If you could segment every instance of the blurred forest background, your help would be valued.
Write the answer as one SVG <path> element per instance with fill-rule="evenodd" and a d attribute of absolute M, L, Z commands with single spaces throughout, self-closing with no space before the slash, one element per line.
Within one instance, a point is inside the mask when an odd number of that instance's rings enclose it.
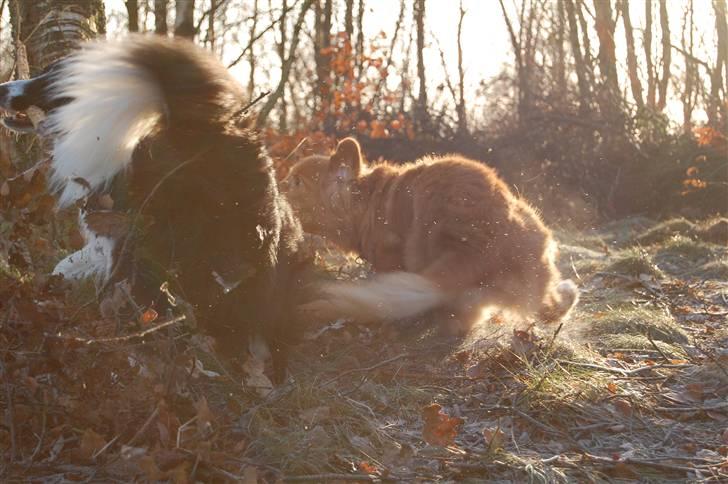
<path fill-rule="evenodd" d="M 258 101 L 259 124 L 265 128 L 273 156 L 284 161 L 304 137 L 308 141 L 298 154 L 328 149 L 336 139 L 353 133 L 359 138 L 369 159 L 411 160 L 428 153 L 458 152 L 492 164 L 523 194 L 542 207 L 548 219 L 554 214 L 586 224 L 599 218 L 632 214 L 705 216 L 728 209 L 728 147 L 726 143 L 728 74 L 728 35 L 725 0 L 460 0 L 167 0 L 2 0 L 2 78 L 16 77 L 15 46 L 19 42 L 27 46 L 31 75 L 66 53 L 77 40 L 100 35 L 119 38 L 129 32 L 148 32 L 192 39 L 220 57 Z M 13 157 L 13 148 L 6 139 L 3 151 Z"/>

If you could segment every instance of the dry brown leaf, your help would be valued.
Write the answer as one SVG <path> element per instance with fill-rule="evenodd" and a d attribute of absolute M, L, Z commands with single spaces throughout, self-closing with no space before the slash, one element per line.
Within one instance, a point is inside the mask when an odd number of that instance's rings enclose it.
<path fill-rule="evenodd" d="M 451 417 L 442 411 L 442 407 L 438 404 L 432 404 L 422 409 L 422 416 L 424 421 L 423 434 L 423 438 L 428 444 L 444 446 L 452 445 L 457 434 L 464 421 L 458 417 Z"/>
<path fill-rule="evenodd" d="M 273 383 L 264 373 L 265 365 L 262 360 L 251 355 L 246 361 L 243 366 L 243 370 L 246 375 L 243 379 L 243 385 L 253 389 L 262 397 L 268 396 L 273 389 Z"/>
<path fill-rule="evenodd" d="M 375 466 L 370 463 L 366 461 L 360 461 L 357 466 L 359 471 L 366 474 L 376 474 L 377 470 Z"/>
<path fill-rule="evenodd" d="M 206 398 L 204 396 L 194 405 L 197 411 L 196 416 L 197 417 L 196 422 L 199 435 L 206 436 L 212 431 L 212 424 L 214 417 L 208 405 Z"/>
<path fill-rule="evenodd" d="M 106 443 L 105 439 L 100 435 L 91 429 L 87 429 L 82 435 L 79 448 L 79 456 L 85 459 L 91 459 L 95 453 L 103 447 Z"/>
<path fill-rule="evenodd" d="M 612 403 L 614 407 L 618 412 L 627 417 L 632 417 L 634 410 L 632 404 L 628 400 L 619 398 L 613 400 Z"/>
<path fill-rule="evenodd" d="M 258 484 L 258 472 L 257 467 L 249 466 L 244 469 L 243 474 L 242 484 Z"/>
<path fill-rule="evenodd" d="M 613 382 L 609 382 L 607 385 L 607 389 L 610 393 L 615 394 L 616 394 L 618 390 L 618 386 Z"/>
<path fill-rule="evenodd" d="M 486 445 L 489 451 L 493 451 L 502 448 L 505 438 L 505 433 L 499 428 L 484 428 L 482 432 Z"/>

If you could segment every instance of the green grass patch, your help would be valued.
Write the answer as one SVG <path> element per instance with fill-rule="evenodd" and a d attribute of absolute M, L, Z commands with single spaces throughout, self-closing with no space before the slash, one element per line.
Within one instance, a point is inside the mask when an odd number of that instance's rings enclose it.
<path fill-rule="evenodd" d="M 605 272 L 609 272 L 638 277 L 642 274 L 650 275 L 659 278 L 664 277 L 663 273 L 655 264 L 649 253 L 643 247 L 634 247 L 623 250 L 616 254 L 612 262 L 605 268 Z"/>
<path fill-rule="evenodd" d="M 688 342 L 688 337 L 684 330 L 678 325 L 672 317 L 660 310 L 632 307 L 616 308 L 604 313 L 596 315 L 588 334 L 599 341 L 603 341 L 606 336 L 623 335 L 645 336 L 649 335 L 654 340 L 671 344 L 678 343 L 684 344 Z"/>
<path fill-rule="evenodd" d="M 708 262 L 699 267 L 692 272 L 693 275 L 708 279 L 728 280 L 728 256 L 720 259 Z"/>
<path fill-rule="evenodd" d="M 662 222 L 650 228 L 637 237 L 636 241 L 642 245 L 650 245 L 664 242 L 664 241 L 677 234 L 692 234 L 695 229 L 695 224 L 681 217 Z"/>
<path fill-rule="evenodd" d="M 697 259 L 712 256 L 712 249 L 707 244 L 682 235 L 676 235 L 666 240 L 661 246 L 657 252 L 657 255 L 676 255 L 691 259 Z"/>
<path fill-rule="evenodd" d="M 686 352 L 678 346 L 663 341 L 657 340 L 653 337 L 654 346 L 647 337 L 643 335 L 627 334 L 604 334 L 599 339 L 599 345 L 606 349 L 620 350 L 655 351 L 655 346 L 669 358 L 681 359 L 687 356 Z"/>

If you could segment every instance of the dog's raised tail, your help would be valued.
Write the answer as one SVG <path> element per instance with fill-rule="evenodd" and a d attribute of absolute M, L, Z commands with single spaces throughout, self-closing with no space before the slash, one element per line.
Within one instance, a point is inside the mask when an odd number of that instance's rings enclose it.
<path fill-rule="evenodd" d="M 328 306 L 327 310 L 332 316 L 350 318 L 360 321 L 389 321 L 416 316 L 436 307 L 445 300 L 445 295 L 435 284 L 424 277 L 417 274 L 404 272 L 393 272 L 377 275 L 367 280 L 358 282 L 342 282 L 326 283 L 321 287 L 322 301 Z"/>
<path fill-rule="evenodd" d="M 569 279 L 561 281 L 552 289 L 549 300 L 539 312 L 539 319 L 547 323 L 551 323 L 558 322 L 565 318 L 578 301 L 579 295 L 579 290 L 575 283 Z"/>
<path fill-rule="evenodd" d="M 242 87 L 201 49 L 188 42 L 174 41 L 156 36 L 135 36 L 122 41 L 101 41 L 84 44 L 79 50 L 59 62 L 50 85 L 50 93 L 55 100 L 64 100 L 50 112 L 44 127 L 54 135 L 51 187 L 59 193 L 59 206 L 66 206 L 109 183 L 115 175 L 129 166 L 135 148 L 142 139 L 161 129 L 180 129 L 185 135 L 174 137 L 194 145 L 205 132 L 220 131 L 219 125 L 226 122 L 244 102 Z"/>

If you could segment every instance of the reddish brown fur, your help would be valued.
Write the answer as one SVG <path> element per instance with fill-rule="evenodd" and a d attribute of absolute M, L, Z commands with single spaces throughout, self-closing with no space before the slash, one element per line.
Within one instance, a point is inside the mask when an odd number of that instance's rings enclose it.
<path fill-rule="evenodd" d="M 385 164 L 368 167 L 362 162 L 357 142 L 350 138 L 341 142 L 331 157 L 309 157 L 293 167 L 283 186 L 306 231 L 321 235 L 346 250 L 355 252 L 371 263 L 378 273 L 397 271 L 419 274 L 436 285 L 449 309 L 457 314 L 459 320 L 467 324 L 477 319 L 483 306 L 492 305 L 509 308 L 528 314 L 539 312 L 541 318 L 550 321 L 562 318 L 575 302 L 576 290 L 571 283 L 557 290 L 561 277 L 555 263 L 556 247 L 551 233 L 531 206 L 514 195 L 490 167 L 456 155 L 426 159 L 400 166 Z"/>

